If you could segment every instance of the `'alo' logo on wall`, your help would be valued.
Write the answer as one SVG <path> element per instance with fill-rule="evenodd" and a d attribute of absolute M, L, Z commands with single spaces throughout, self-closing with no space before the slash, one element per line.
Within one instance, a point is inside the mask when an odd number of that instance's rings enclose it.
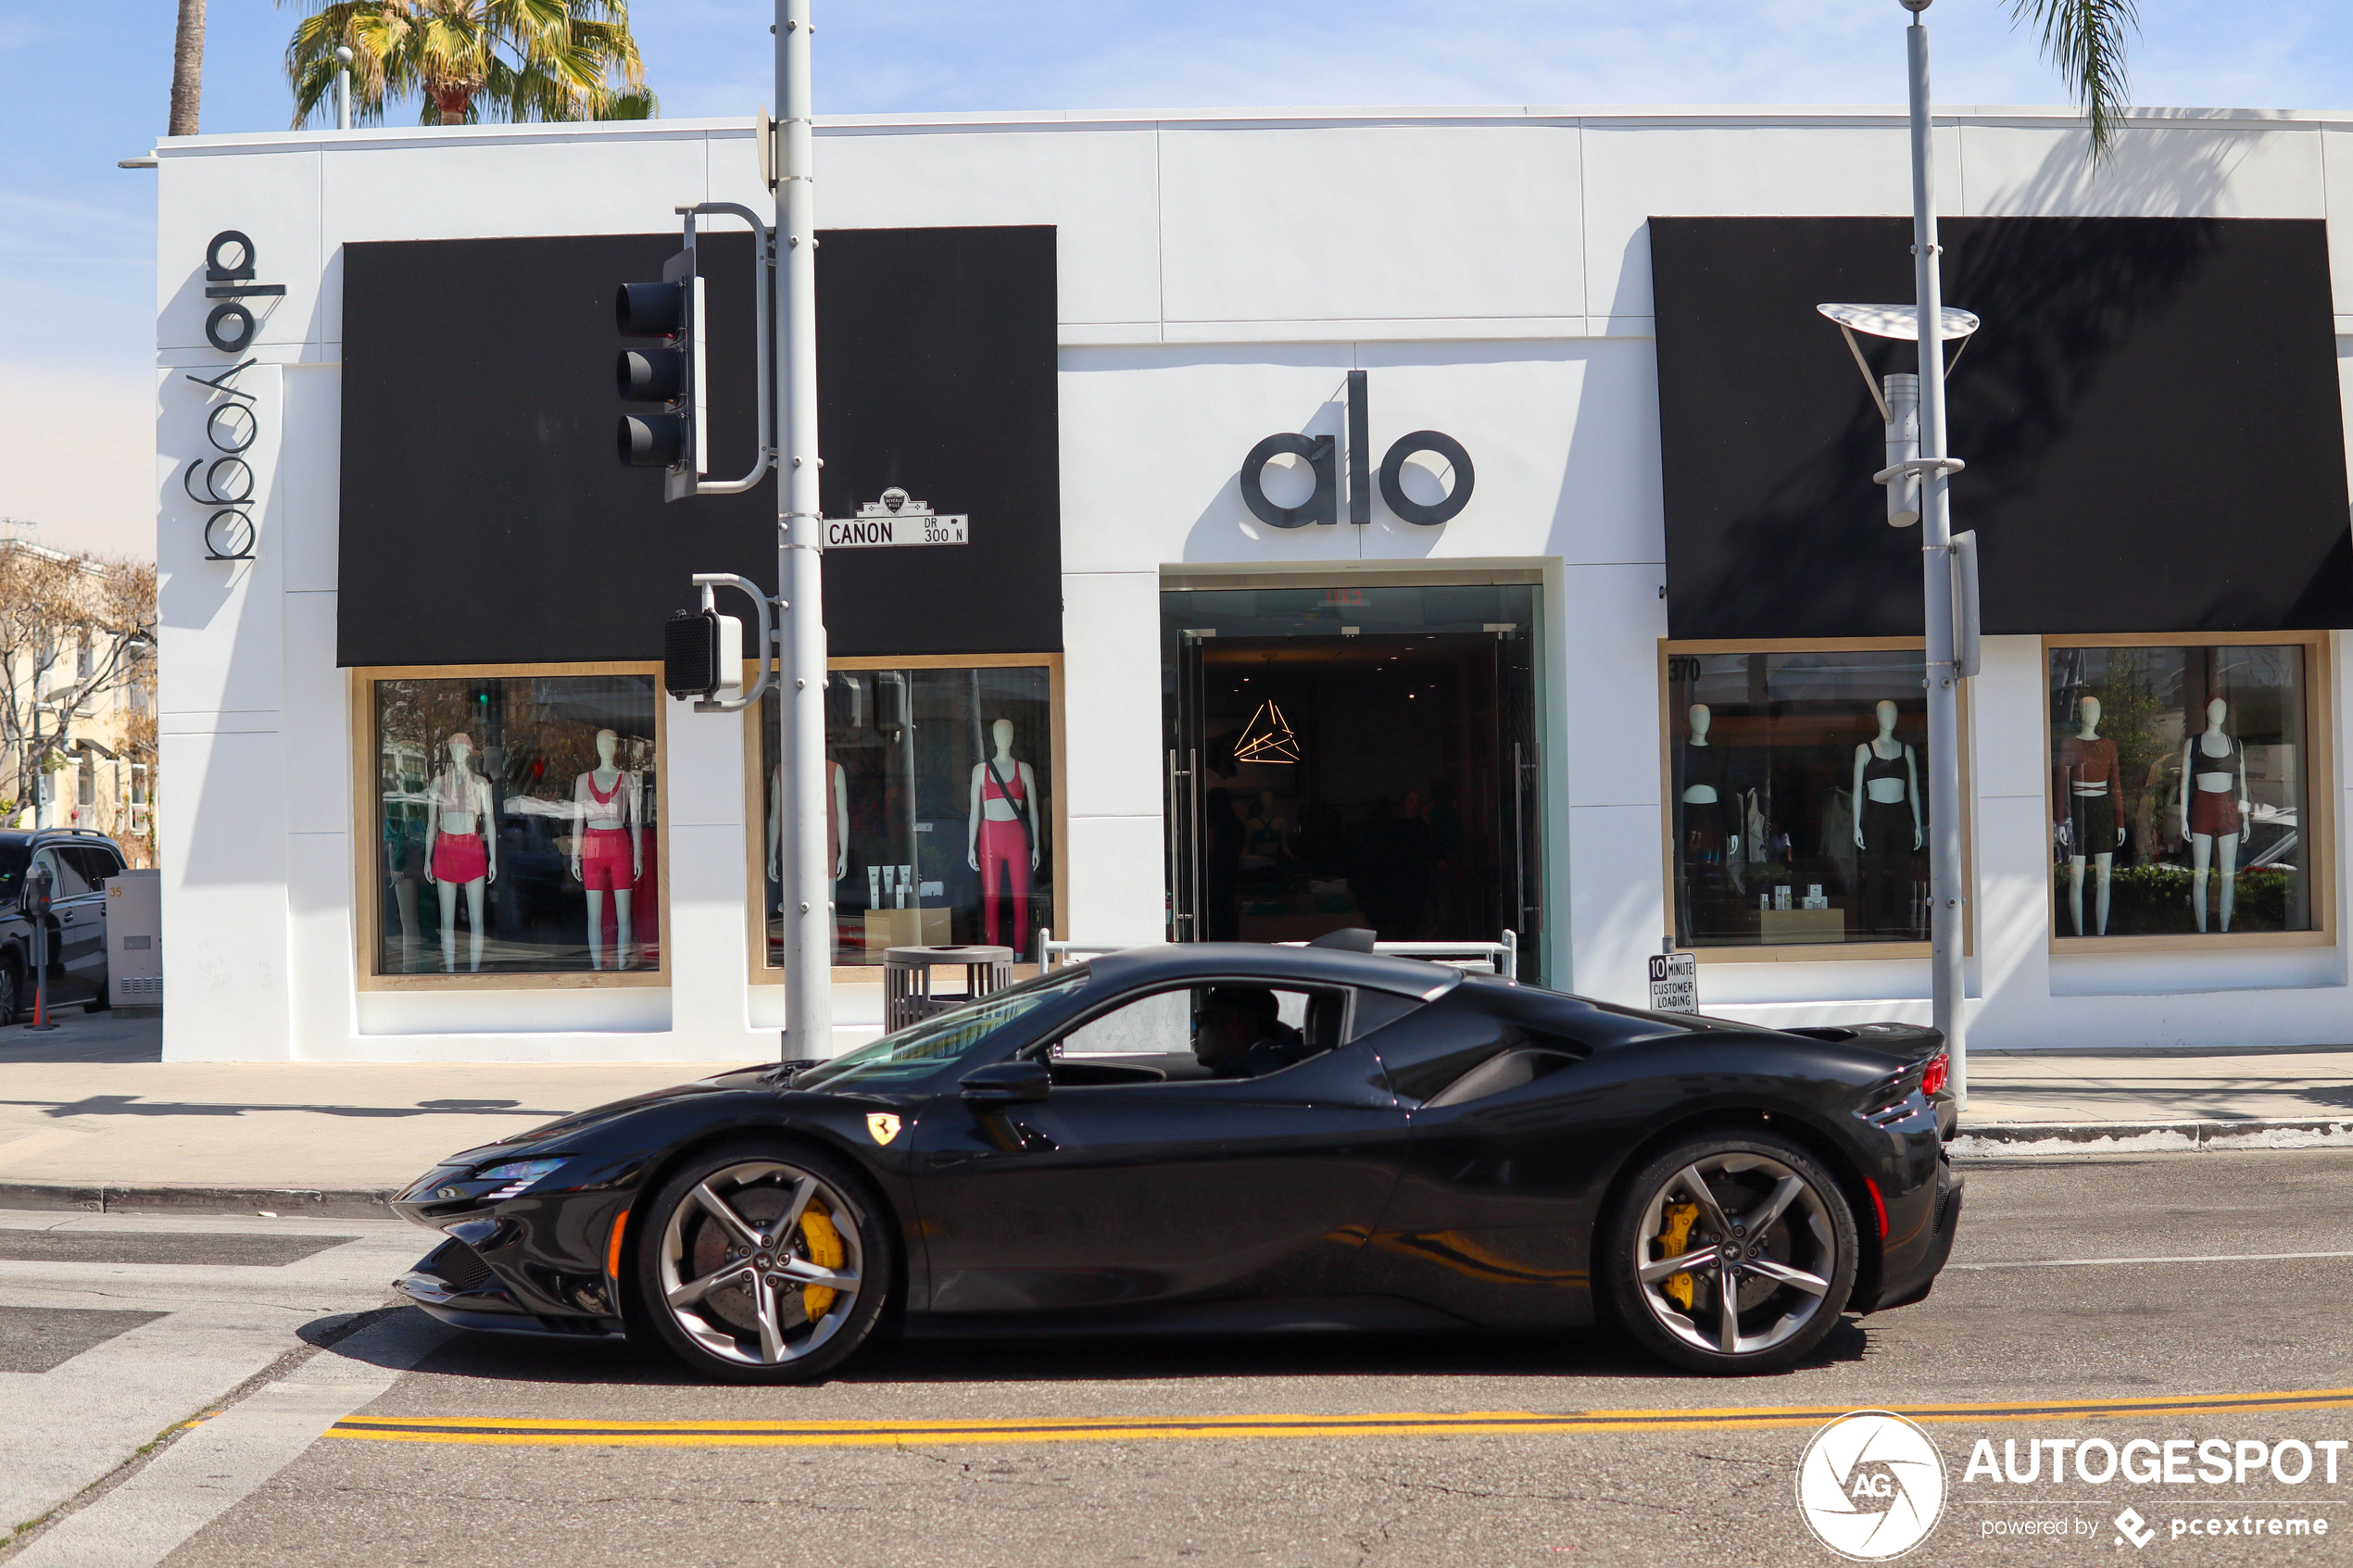
<path fill-rule="evenodd" d="M 1239 478 L 1242 498 L 1252 514 L 1270 527 L 1289 529 L 1338 522 L 1339 480 L 1334 437 L 1287 433 L 1268 436 L 1255 445 L 1244 459 Z M 1397 517 L 1420 526 L 1437 526 L 1453 519 L 1467 506 L 1476 481 L 1472 460 L 1462 444 L 1443 433 L 1422 429 L 1401 437 L 1390 446 L 1378 470 L 1382 502 Z M 1348 508 L 1350 523 L 1365 526 L 1371 522 L 1371 481 L 1367 371 L 1351 370 L 1347 377 Z M 1292 508 L 1276 505 L 1265 493 L 1262 471 L 1271 459 L 1285 453 L 1304 458 L 1314 478 L 1314 490 L 1307 500 Z M 1425 451 L 1443 458 L 1453 470 L 1452 488 L 1442 499 L 1430 503 L 1414 501 L 1403 489 L 1403 470 L 1408 459 Z"/>

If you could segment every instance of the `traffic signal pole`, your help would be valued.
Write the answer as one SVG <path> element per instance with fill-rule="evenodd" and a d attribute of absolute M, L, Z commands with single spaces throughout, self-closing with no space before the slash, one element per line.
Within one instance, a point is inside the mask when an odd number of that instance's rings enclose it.
<path fill-rule="evenodd" d="M 782 967 L 786 989 L 786 1055 L 802 1060 L 832 1055 L 831 966 L 834 934 L 831 866 L 827 858 L 824 724 L 827 648 L 824 621 L 814 293 L 815 245 L 811 82 L 810 0 L 776 0 L 774 28 L 778 100 L 775 269 L 779 442 L 777 482 L 781 669 L 778 680 Z"/>

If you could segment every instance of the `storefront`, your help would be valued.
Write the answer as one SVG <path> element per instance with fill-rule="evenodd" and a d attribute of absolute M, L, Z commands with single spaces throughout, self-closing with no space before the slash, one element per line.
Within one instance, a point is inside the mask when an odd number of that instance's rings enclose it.
<path fill-rule="evenodd" d="M 1909 225 L 1906 201 L 1899 117 L 1486 113 L 831 122 L 821 132 L 820 341 L 827 595 L 837 1047 L 879 1026 L 881 950 L 915 942 L 1293 940 L 1359 924 L 1398 940 L 1519 940 L 1524 978 L 1637 1004 L 1663 939 L 1698 954 L 1704 1008 L 1783 1024 L 1927 1016 L 1925 782 L 1917 533 L 1883 522 L 1877 411 L 1821 300 L 1905 297 Z M 698 571 L 773 577 L 773 490 L 676 503 L 611 455 L 614 288 L 659 272 L 681 202 L 768 200 L 748 121 L 202 137 L 162 149 L 158 326 L 162 739 L 181 787 L 167 804 L 167 1055 L 319 1060 L 750 1058 L 777 1051 L 773 723 L 694 712 L 660 694 L 661 630 Z M 1952 372 L 1956 520 L 1984 541 L 1986 660 L 1963 709 L 1973 1040 L 1980 1047 L 2334 1041 L 2346 1017 L 2335 690 L 2353 585 L 2322 121 L 2247 114 L 2136 129 L 2095 172 L 2070 119 L 1955 117 L 1944 140 L 1949 295 L 1987 322 Z M 749 466 L 749 245 L 717 223 L 701 246 L 713 320 L 711 473 Z"/>

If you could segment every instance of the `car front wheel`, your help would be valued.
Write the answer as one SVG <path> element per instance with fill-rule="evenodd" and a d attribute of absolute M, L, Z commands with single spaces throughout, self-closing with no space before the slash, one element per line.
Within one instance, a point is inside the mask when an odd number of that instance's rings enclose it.
<path fill-rule="evenodd" d="M 1782 1370 L 1815 1349 L 1836 1324 L 1853 1289 L 1859 1244 L 1852 1211 L 1835 1180 L 1807 1150 L 1774 1134 L 1698 1136 L 1666 1150 L 1635 1173 L 1613 1214 L 1599 1261 L 1604 1288 L 1621 1322 L 1643 1347 L 1668 1362 L 1697 1372 L 1735 1375 Z"/>
<path fill-rule="evenodd" d="M 737 1382 L 795 1383 L 824 1377 L 854 1354 L 875 1329 L 892 1285 L 893 1256 L 878 1212 L 848 1168 L 816 1149 L 787 1144 L 740 1143 L 700 1156 L 668 1180 L 644 1211 L 635 1249 L 637 1300 L 667 1348 L 698 1372 Z"/>

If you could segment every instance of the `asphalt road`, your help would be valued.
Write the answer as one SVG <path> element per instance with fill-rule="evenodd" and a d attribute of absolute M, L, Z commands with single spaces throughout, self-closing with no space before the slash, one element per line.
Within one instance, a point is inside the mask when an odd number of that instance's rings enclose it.
<path fill-rule="evenodd" d="M 1975 1162 L 1956 1265 L 1928 1302 L 1842 1329 L 1818 1361 L 1781 1376 L 1729 1383 L 1663 1374 L 1606 1335 L 890 1348 L 817 1389 L 754 1390 L 690 1385 L 664 1361 L 619 1348 L 445 1336 L 403 1309 L 316 1351 L 337 1320 L 284 1325 L 285 1361 L 25 1536 L 10 1566 L 283 1564 L 1073 1564 L 1837 1563 L 1801 1519 L 1796 1476 L 1809 1439 L 1841 1411 L 1886 1407 L 1914 1412 L 1944 1462 L 1942 1517 L 1908 1562 L 2353 1562 L 2353 1447 L 2314 1448 L 2353 1435 L 2353 1151 Z M 112 1330 L 117 1342 L 168 1326 L 182 1244 L 137 1243 L 154 1261 L 107 1265 L 0 1235 L 0 1369 L 71 1347 L 56 1323 L 12 1326 L 10 1271 L 116 1268 L 160 1281 L 94 1310 L 166 1314 Z M 2049 1441 L 2107 1443 L 2158 1465 L 2156 1481 L 2053 1479 Z M 392 1243 L 374 1224 L 338 1226 L 362 1239 L 274 1266 L 258 1243 L 238 1241 L 241 1276 L 323 1268 L 342 1251 L 381 1258 Z M 1901 1461 L 1839 1471 L 1867 1489 L 1903 1476 L 1901 1502 L 1844 1505 L 1891 1517 L 1934 1489 Z M 2034 1481 L 1989 1480 L 1971 1454 L 1981 1437 L 2021 1473 L 2035 1460 Z M 2199 1442 L 2220 1438 L 2226 1481 L 2199 1480 Z M 37 1435 L 0 1427 L 0 1474 Z M 615 1424 L 719 1423 L 730 1435 L 622 1426 Z M 47 1377 L 102 1355 L 104 1343 L 54 1364 Z M 213 1221 L 225 1239 L 270 1222 Z M 487 1442 L 451 1428 L 504 1427 Z"/>

